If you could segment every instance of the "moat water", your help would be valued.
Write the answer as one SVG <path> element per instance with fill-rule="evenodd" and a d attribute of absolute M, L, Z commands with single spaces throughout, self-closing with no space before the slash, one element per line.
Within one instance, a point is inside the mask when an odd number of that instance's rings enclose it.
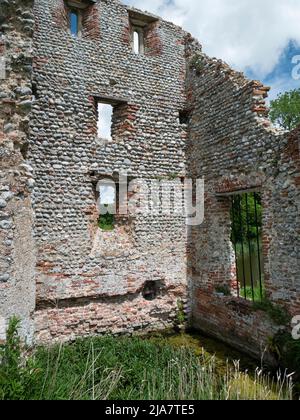
<path fill-rule="evenodd" d="M 171 331 L 162 334 L 158 333 L 149 335 L 149 339 L 163 341 L 167 344 L 169 344 L 175 347 L 184 347 L 192 349 L 197 354 L 202 354 L 203 352 L 209 356 L 214 356 L 215 358 L 217 367 L 221 369 L 226 368 L 228 362 L 234 362 L 239 361 L 241 370 L 251 372 L 260 367 L 260 361 L 256 360 L 218 340 L 208 337 L 198 332 L 194 331 L 186 333 L 175 333 Z"/>
<path fill-rule="evenodd" d="M 192 331 L 183 333 L 175 333 L 171 331 L 163 333 L 151 334 L 148 338 L 155 341 L 163 342 L 175 347 L 184 347 L 192 350 L 199 356 L 203 354 L 209 357 L 214 357 L 216 370 L 219 374 L 225 374 L 229 366 L 238 366 L 239 372 L 246 373 L 254 386 L 255 382 L 255 372 L 262 370 L 266 376 L 267 375 L 275 379 L 279 371 L 264 364 L 263 360 L 257 360 L 238 350 L 220 341 L 202 334 L 196 331 Z M 300 395 L 300 383 L 294 383 L 294 398 L 299 401 Z"/>

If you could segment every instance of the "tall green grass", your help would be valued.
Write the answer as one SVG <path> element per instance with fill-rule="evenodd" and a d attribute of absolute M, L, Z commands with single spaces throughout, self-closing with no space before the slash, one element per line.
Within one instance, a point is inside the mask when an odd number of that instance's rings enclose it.
<path fill-rule="evenodd" d="M 246 296 L 246 299 L 255 302 L 260 302 L 264 300 L 266 295 L 264 286 L 262 290 L 261 290 L 260 286 L 254 286 L 253 288 L 250 286 L 246 286 L 246 287 L 241 289 L 240 292 L 241 296 L 244 297 Z"/>
<path fill-rule="evenodd" d="M 26 359 L 18 349 L 20 344 L 15 333 L 11 329 L 10 334 L 13 338 L 1 350 L 0 379 L 0 399 L 69 400 L 166 400 L 232 400 L 245 399 L 256 400 L 288 400 L 292 398 L 292 379 L 285 375 L 273 379 L 259 370 L 253 373 L 253 377 L 241 371 L 238 363 L 227 363 L 226 373 L 217 371 L 215 357 L 207 355 L 204 351 L 199 355 L 187 348 L 177 348 L 162 342 L 138 338 L 116 338 L 108 337 L 80 340 L 73 343 L 51 347 L 40 347 Z M 13 357 L 7 357 L 12 351 Z"/>

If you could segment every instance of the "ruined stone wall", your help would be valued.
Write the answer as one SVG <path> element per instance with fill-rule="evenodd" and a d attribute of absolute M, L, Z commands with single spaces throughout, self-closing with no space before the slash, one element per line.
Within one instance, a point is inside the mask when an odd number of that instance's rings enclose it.
<path fill-rule="evenodd" d="M 258 356 L 264 349 L 268 340 L 278 329 L 263 312 L 253 312 L 251 303 L 239 298 L 220 296 L 215 288 L 226 285 L 232 287 L 236 281 L 235 257 L 231 241 L 230 194 L 253 189 L 262 192 L 263 218 L 263 242 L 265 285 L 268 297 L 276 304 L 285 305 L 291 315 L 300 313 L 299 298 L 300 287 L 299 268 L 299 152 L 296 133 L 290 138 L 285 134 L 273 128 L 267 118 L 265 99 L 268 89 L 258 82 L 246 80 L 243 75 L 234 71 L 221 61 L 209 58 L 203 54 L 190 56 L 190 63 L 187 80 L 187 89 L 192 111 L 191 116 L 187 157 L 189 167 L 188 172 L 192 178 L 205 178 L 205 222 L 190 232 L 189 243 L 189 275 L 194 288 L 193 295 L 193 314 L 194 326 L 203 330 Z"/>
<path fill-rule="evenodd" d="M 0 85 L 0 340 L 5 338 L 6 328 L 9 320 L 13 315 L 22 318 L 21 333 L 30 342 L 33 335 L 33 314 L 35 306 L 35 255 L 32 231 L 33 219 L 33 213 L 31 203 L 31 193 L 33 185 L 33 177 L 32 170 L 26 159 L 26 150 L 28 145 L 29 125 L 29 117 L 32 101 L 31 79 L 32 71 L 32 38 L 34 23 L 32 11 L 33 1 L 29 0 L 0 0 L 0 54 L 2 67 Z"/>
<path fill-rule="evenodd" d="M 265 241 L 268 246 L 268 253 L 266 261 L 269 267 L 268 290 L 272 300 L 284 306 L 288 309 L 292 316 L 296 316 L 300 314 L 300 128 L 292 132 L 285 135 L 285 141 L 282 143 L 278 157 L 278 163 L 273 176 L 269 178 L 266 188 L 269 192 L 268 200 L 269 204 L 266 209 L 265 224 L 266 235 L 265 236 Z"/>
<path fill-rule="evenodd" d="M 300 314 L 299 241 L 299 129 L 287 134 L 272 127 L 268 119 L 265 101 L 268 90 L 260 82 L 249 81 L 222 62 L 202 54 L 200 44 L 181 29 L 154 16 L 128 8 L 116 0 L 92 1 L 82 12 L 82 36 L 73 38 L 69 32 L 68 11 L 65 0 L 41 0 L 31 1 L 0 1 L 0 52 L 6 63 L 6 76 L 1 81 L 0 101 L 0 339 L 4 338 L 8 318 L 15 314 L 22 318 L 22 334 L 31 340 L 34 329 L 37 342 L 63 341 L 93 334 L 110 333 L 116 334 L 163 329 L 173 324 L 180 299 L 184 304 L 188 316 L 192 310 L 192 325 L 258 357 L 264 350 L 268 340 L 279 328 L 264 312 L 254 312 L 251 303 L 233 296 L 225 297 L 216 292 L 218 286 L 233 286 L 236 282 L 235 258 L 231 242 L 230 194 L 255 189 L 262 193 L 263 223 L 264 280 L 268 297 L 276 304 L 286 307 L 292 316 Z M 205 178 L 205 219 L 202 225 L 187 229 L 183 215 L 143 214 L 116 217 L 116 228 L 108 233 L 99 229 L 95 184 L 103 177 L 115 177 L 120 173 L 137 180 L 135 190 L 139 189 L 139 181 L 164 180 L 171 186 L 186 178 Z M 96 97 L 117 103 L 113 116 L 112 141 L 97 138 Z M 132 20 L 145 20 L 144 54 L 136 55 L 132 50 Z M 143 292 L 149 281 L 155 283 L 156 294 L 152 300 L 145 299 Z M 179 114 L 189 116 L 189 125 L 180 121 Z"/>
<path fill-rule="evenodd" d="M 94 184 L 95 179 L 118 172 L 126 172 L 133 178 L 166 179 L 185 176 L 185 155 L 186 129 L 179 124 L 179 111 L 185 108 L 185 32 L 173 25 L 159 19 L 151 22 L 145 43 L 145 54 L 137 55 L 132 52 L 129 16 L 127 8 L 114 0 L 104 0 L 93 5 L 89 31 L 80 38 L 73 38 L 69 33 L 63 0 L 36 0 L 35 5 L 35 17 L 36 21 L 34 74 L 37 96 L 33 111 L 29 156 L 35 170 L 36 182 L 33 197 L 36 217 L 35 236 L 38 251 L 36 333 L 37 341 L 62 340 L 84 335 L 108 332 L 117 333 L 164 328 L 173 323 L 178 299 L 187 300 L 186 261 L 186 221 L 180 216 L 138 216 L 119 220 L 114 232 L 103 232 L 98 228 Z M 125 100 L 114 116 L 113 136 L 112 143 L 97 139 L 97 126 L 94 96 L 118 98 Z M 149 302 L 143 298 L 142 291 L 146 281 L 156 281 L 160 292 L 155 300 Z"/>

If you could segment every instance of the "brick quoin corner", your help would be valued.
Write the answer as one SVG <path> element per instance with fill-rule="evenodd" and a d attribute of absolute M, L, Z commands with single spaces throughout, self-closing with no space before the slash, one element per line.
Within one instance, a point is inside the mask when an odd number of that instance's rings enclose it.
<path fill-rule="evenodd" d="M 156 16 L 127 7 L 117 0 L 79 1 L 81 20 L 80 37 L 72 36 L 69 29 L 68 0 L 12 0 L 2 5 L 0 50 L 6 59 L 6 78 L 1 81 L 0 102 L 0 339 L 5 339 L 5 328 L 12 314 L 22 318 L 22 336 L 32 343 L 60 342 L 98 334 L 130 334 L 167 329 L 173 326 L 178 308 L 178 300 L 182 302 L 190 325 L 257 357 L 265 350 L 268 339 L 280 329 L 265 313 L 253 311 L 250 303 L 240 298 L 221 296 L 216 291 L 216 287 L 236 281 L 233 247 L 231 241 L 230 194 L 254 189 L 261 193 L 263 209 L 263 229 L 264 281 L 268 298 L 275 304 L 286 308 L 292 316 L 300 314 L 299 226 L 299 188 L 300 184 L 299 151 L 300 129 L 287 133 L 278 130 L 270 124 L 265 98 L 269 89 L 257 81 L 250 81 L 221 61 L 204 55 L 199 42 L 182 29 Z M 143 180 L 182 178 L 205 178 L 205 220 L 200 226 L 188 227 L 183 216 L 145 215 L 117 217 L 115 229 L 110 232 L 101 231 L 97 225 L 95 181 L 125 171 L 132 179 Z M 112 102 L 114 108 L 111 142 L 97 138 L 96 98 Z M 143 54 L 134 54 L 132 46 L 132 33 L 137 21 L 143 24 Z M 154 281 L 157 286 L 154 300 L 145 299 L 143 289 Z M 179 117 L 181 111 L 189 112 L 188 124 L 182 124 Z"/>

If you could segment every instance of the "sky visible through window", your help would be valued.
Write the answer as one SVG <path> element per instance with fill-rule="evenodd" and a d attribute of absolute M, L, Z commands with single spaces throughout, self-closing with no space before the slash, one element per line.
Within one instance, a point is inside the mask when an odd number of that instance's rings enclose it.
<path fill-rule="evenodd" d="M 107 140 L 111 140 L 112 138 L 111 127 L 112 129 L 112 122 L 113 108 L 112 106 L 108 104 L 98 103 L 98 137 Z"/>
<path fill-rule="evenodd" d="M 133 46 L 135 54 L 139 54 L 140 52 L 140 36 L 138 32 L 136 31 L 134 31 L 133 38 Z"/>
<path fill-rule="evenodd" d="M 115 204 L 116 198 L 116 192 L 115 187 L 114 187 L 111 185 L 107 185 L 103 184 L 105 185 L 101 185 L 99 190 L 100 196 L 100 201 L 102 205 L 110 205 Z"/>
<path fill-rule="evenodd" d="M 70 19 L 71 33 L 73 36 L 77 36 L 78 34 L 78 26 L 79 20 L 78 13 L 75 11 L 71 11 L 70 14 Z"/>

